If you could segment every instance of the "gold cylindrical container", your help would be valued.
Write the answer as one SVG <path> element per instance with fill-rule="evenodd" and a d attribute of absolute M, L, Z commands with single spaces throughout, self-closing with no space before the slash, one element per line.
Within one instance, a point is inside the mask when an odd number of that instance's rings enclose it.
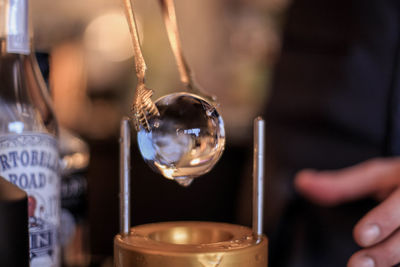
<path fill-rule="evenodd" d="M 264 155 L 264 120 L 259 117 L 255 119 L 254 128 L 255 136 L 254 140 L 253 203 L 253 230 L 247 227 L 225 223 L 209 222 L 192 222 L 188 221 L 174 222 L 165 222 L 142 225 L 130 228 L 130 126 L 128 117 L 121 120 L 120 167 L 120 233 L 114 238 L 114 267 L 267 267 L 268 249 L 268 241 L 262 230 L 263 223 L 264 169 L 263 163 Z"/>
<path fill-rule="evenodd" d="M 131 228 L 130 234 L 124 235 L 116 235 L 114 242 L 114 259 L 115 267 L 267 267 L 268 245 L 267 237 L 263 236 L 257 239 L 250 228 L 242 226 L 223 223 L 209 222 L 196 222 L 185 221 L 181 222 L 166 222 L 142 225 Z"/>

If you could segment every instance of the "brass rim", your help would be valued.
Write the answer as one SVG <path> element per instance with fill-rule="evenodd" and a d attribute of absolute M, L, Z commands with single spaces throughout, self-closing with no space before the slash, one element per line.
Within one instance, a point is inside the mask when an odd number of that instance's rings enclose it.
<path fill-rule="evenodd" d="M 179 253 L 194 253 L 234 251 L 256 245 L 265 241 L 265 237 L 259 241 L 255 239 L 250 228 L 242 226 L 224 223 L 188 221 L 182 222 L 167 222 L 141 225 L 131 228 L 130 235 L 116 235 L 116 245 L 129 250 L 135 250 L 153 254 L 157 253 L 161 254 L 174 252 Z"/>

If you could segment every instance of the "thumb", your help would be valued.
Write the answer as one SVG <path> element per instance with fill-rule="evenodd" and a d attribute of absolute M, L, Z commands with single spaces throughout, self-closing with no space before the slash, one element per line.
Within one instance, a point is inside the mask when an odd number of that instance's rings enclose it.
<path fill-rule="evenodd" d="M 336 205 L 347 201 L 351 201 L 395 187 L 399 183 L 400 177 L 399 178 L 400 163 L 400 159 L 375 159 L 345 169 L 334 171 L 321 171 L 305 170 L 301 171 L 296 175 L 295 182 L 296 189 L 302 194 L 314 202 L 321 205 Z"/>

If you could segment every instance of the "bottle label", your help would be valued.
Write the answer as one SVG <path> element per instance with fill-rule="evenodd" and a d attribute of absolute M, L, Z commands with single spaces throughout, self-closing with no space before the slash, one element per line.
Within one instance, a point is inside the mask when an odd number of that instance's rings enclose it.
<path fill-rule="evenodd" d="M 33 133 L 24 133 L 22 134 L 9 134 L 0 136 L 0 174 L 9 181 L 27 192 L 28 196 L 29 232 L 30 254 L 30 267 L 55 267 L 59 266 L 60 254 L 59 233 L 58 233 L 60 222 L 60 186 L 61 180 L 59 176 L 59 158 L 57 146 L 57 141 L 51 136 L 47 134 Z"/>
<path fill-rule="evenodd" d="M 9 0 L 8 16 L 7 23 L 7 53 L 27 54 L 26 55 L 30 54 L 29 34 L 28 21 L 28 4 L 27 0 Z"/>

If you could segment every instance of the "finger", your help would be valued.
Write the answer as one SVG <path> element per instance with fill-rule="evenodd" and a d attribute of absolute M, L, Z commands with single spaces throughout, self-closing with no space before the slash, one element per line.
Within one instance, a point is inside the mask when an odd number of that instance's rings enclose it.
<path fill-rule="evenodd" d="M 373 245 L 380 242 L 385 239 L 395 231 L 400 225 L 400 189 L 397 189 L 384 201 L 379 205 L 366 214 L 357 224 L 354 229 L 353 233 L 355 241 L 361 246 L 365 247 Z"/>
<path fill-rule="evenodd" d="M 387 239 L 381 243 L 377 244 L 378 245 L 356 252 L 358 253 L 353 254 L 348 263 L 348 267 L 388 267 L 393 266 L 400 263 L 400 231 L 397 231 Z"/>
<path fill-rule="evenodd" d="M 377 191 L 375 195 L 374 195 L 377 200 L 381 202 L 382 201 L 384 200 L 390 195 L 397 189 L 397 187 L 393 187 L 391 188 L 383 189 L 383 188 Z M 400 177 L 399 179 L 399 184 L 396 186 L 399 186 L 400 184 Z"/>
<path fill-rule="evenodd" d="M 344 169 L 336 171 L 323 171 L 319 172 L 307 170 L 302 171 L 298 173 L 295 179 L 295 186 L 298 191 L 317 203 L 324 205 L 333 205 L 367 196 L 389 188 L 397 186 L 400 180 L 399 169 L 400 171 L 400 159 L 378 159 L 372 160 Z"/>

